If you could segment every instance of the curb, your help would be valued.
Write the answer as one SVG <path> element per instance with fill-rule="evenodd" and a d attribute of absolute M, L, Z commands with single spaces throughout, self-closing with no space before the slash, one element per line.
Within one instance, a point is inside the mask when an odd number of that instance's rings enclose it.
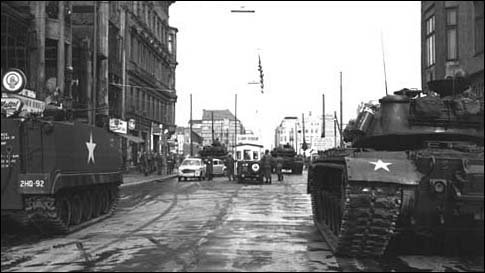
<path fill-rule="evenodd" d="M 154 177 L 148 178 L 144 180 L 134 182 L 130 183 L 124 183 L 120 185 L 121 188 L 147 183 L 155 181 L 164 181 L 178 176 L 176 174 L 172 174 L 170 175 L 158 177 Z"/>

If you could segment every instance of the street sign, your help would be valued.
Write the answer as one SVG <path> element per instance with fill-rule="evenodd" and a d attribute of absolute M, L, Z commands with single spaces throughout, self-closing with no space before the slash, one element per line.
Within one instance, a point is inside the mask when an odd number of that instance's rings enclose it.
<path fill-rule="evenodd" d="M 1 100 L 1 106 L 2 112 L 5 111 L 7 117 L 8 117 L 19 111 L 22 106 L 22 102 L 18 99 L 16 98 L 2 97 Z"/>
<path fill-rule="evenodd" d="M 110 119 L 110 130 L 117 133 L 127 134 L 127 122 L 120 119 Z"/>
<path fill-rule="evenodd" d="M 10 69 L 3 75 L 2 80 L 2 85 L 3 89 L 9 93 L 17 93 L 23 90 L 25 86 L 26 82 L 26 77 L 24 73 L 21 70 L 17 69 Z"/>

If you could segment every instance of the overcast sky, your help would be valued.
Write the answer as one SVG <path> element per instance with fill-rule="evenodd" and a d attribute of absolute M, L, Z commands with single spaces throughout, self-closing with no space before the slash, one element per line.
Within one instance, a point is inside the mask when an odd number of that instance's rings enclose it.
<path fill-rule="evenodd" d="M 203 109 L 228 109 L 234 113 L 234 94 L 238 94 L 237 115 L 245 127 L 261 134 L 263 143 L 268 149 L 274 142 L 274 130 L 285 116 L 299 116 L 309 113 L 322 115 L 321 96 L 325 93 L 327 114 L 339 111 L 339 72 L 343 72 L 343 123 L 356 116 L 357 105 L 363 101 L 375 100 L 385 95 L 381 37 L 382 33 L 386 63 L 388 88 L 390 92 L 404 88 L 421 88 L 420 63 L 420 2 L 192 2 L 178 1 L 170 6 L 170 25 L 178 28 L 176 82 L 178 100 L 176 106 L 176 125 L 187 126 L 190 115 L 190 93 L 193 97 L 193 119 L 201 119 Z M 247 84 L 259 80 L 258 63 L 258 54 L 260 55 L 264 73 L 264 94 L 261 94 L 259 84 Z M 255 13 L 230 13 L 234 9 L 241 8 L 255 10 Z"/>

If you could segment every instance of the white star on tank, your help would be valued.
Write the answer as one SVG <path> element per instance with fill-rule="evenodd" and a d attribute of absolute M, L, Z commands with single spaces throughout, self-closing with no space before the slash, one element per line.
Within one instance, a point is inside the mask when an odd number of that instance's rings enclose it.
<path fill-rule="evenodd" d="M 387 171 L 387 172 L 391 172 L 390 171 L 388 167 L 388 165 L 390 165 L 393 163 L 386 163 L 382 161 L 380 159 L 376 162 L 368 162 L 375 165 L 374 171 L 376 171 L 380 169 L 383 169 Z"/>
<path fill-rule="evenodd" d="M 92 133 L 91 131 L 90 137 L 90 141 L 88 142 L 86 142 L 86 144 L 88 151 L 88 159 L 87 163 L 89 164 L 89 163 L 92 159 L 93 164 L 95 163 L 94 156 L 94 150 L 96 146 L 96 143 L 93 143 L 92 138 Z"/>

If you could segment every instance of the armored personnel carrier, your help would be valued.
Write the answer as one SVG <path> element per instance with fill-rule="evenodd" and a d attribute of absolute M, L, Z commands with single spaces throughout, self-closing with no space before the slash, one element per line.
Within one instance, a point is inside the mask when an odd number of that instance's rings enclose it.
<path fill-rule="evenodd" d="M 483 248 L 484 162 L 484 114 L 483 97 L 472 94 L 464 81 L 454 79 L 436 81 L 429 84 L 431 92 L 404 89 L 380 99 L 378 104 L 365 104 L 356 120 L 344 132 L 345 139 L 351 142 L 351 147 L 324 151 L 309 167 L 308 180 L 308 192 L 311 196 L 314 222 L 335 253 L 346 256 L 382 256 L 393 236 L 405 231 L 444 245 L 450 244 L 447 238 L 473 236 Z"/>
<path fill-rule="evenodd" d="M 18 95 L 19 89 L 2 94 L 1 141 L 1 207 L 2 221 L 19 221 L 23 224 L 31 223 L 46 233 L 53 234 L 69 233 L 108 216 L 113 212 L 119 197 L 119 186 L 122 182 L 120 141 L 118 136 L 104 128 L 96 127 L 85 123 L 66 120 L 65 110 L 55 107 L 50 108 L 42 101 Z M 26 106 L 35 107 L 42 112 L 28 113 Z M 13 72 L 11 81 L 26 79 Z M 5 77 L 9 77 L 8 71 Z"/>
<path fill-rule="evenodd" d="M 297 154 L 292 146 L 288 144 L 282 146 L 274 148 L 271 152 L 271 156 L 275 159 L 278 157 L 283 157 L 283 169 L 290 169 L 293 174 L 301 174 L 303 169 L 304 162 L 302 157 L 297 156 Z M 272 164 L 273 173 L 276 167 L 276 160 L 273 160 Z"/>

